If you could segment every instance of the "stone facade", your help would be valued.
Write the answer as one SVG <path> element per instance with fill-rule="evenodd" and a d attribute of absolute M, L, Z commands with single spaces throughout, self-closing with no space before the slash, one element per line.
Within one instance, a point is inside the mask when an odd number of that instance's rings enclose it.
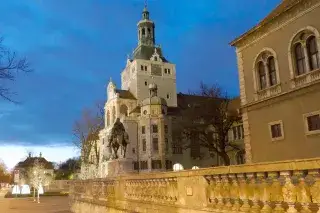
<path fill-rule="evenodd" d="M 97 160 L 93 150 L 90 156 L 92 163 L 91 165 L 82 165 L 83 180 L 84 179 L 110 176 L 110 161 L 111 154 L 108 146 L 111 130 L 116 119 L 120 118 L 129 136 L 129 143 L 127 147 L 126 158 L 132 161 L 133 172 L 138 172 L 142 173 L 146 172 L 172 170 L 174 165 L 179 169 L 186 169 L 197 168 L 221 165 L 222 160 L 218 157 L 212 158 L 206 148 L 198 147 L 199 157 L 192 157 L 194 151 L 190 149 L 184 150 L 182 147 L 182 142 L 173 144 L 172 131 L 174 125 L 178 125 L 174 121 L 176 115 L 171 112 L 179 110 L 179 101 L 183 101 L 191 95 L 177 94 L 176 89 L 176 71 L 175 64 L 169 62 L 164 56 L 161 47 L 156 45 L 154 37 L 155 35 L 154 23 L 149 19 L 149 12 L 145 9 L 142 14 L 142 19 L 138 24 L 138 45 L 134 51 L 132 56 L 127 59 L 126 67 L 121 73 L 121 89 L 118 89 L 114 82 L 110 79 L 106 92 L 108 97 L 104 107 L 105 111 L 105 127 L 100 133 L 99 138 L 100 161 L 98 169 L 94 164 Z M 229 139 L 234 142 L 241 145 L 243 142 L 243 130 L 242 123 L 238 123 L 230 130 Z M 230 150 L 229 154 L 231 159 L 231 164 L 243 163 L 243 152 Z M 237 109 L 240 107 L 238 99 L 234 100 Z"/>
<path fill-rule="evenodd" d="M 320 21 L 319 17 L 320 9 L 320 0 L 306 0 L 302 1 L 294 0 L 285 0 L 269 15 L 255 27 L 231 43 L 236 49 L 238 64 L 242 113 L 245 139 L 246 162 L 260 162 L 318 157 L 320 146 L 320 99 Z"/>
<path fill-rule="evenodd" d="M 71 209 L 75 213 L 93 212 L 97 213 L 102 212 L 118 213 L 127 212 L 145 213 L 154 212 L 186 213 L 223 212 L 237 213 L 242 212 L 305 212 L 314 213 L 318 211 L 320 204 L 320 158 L 303 160 L 253 164 L 174 172 L 141 174 L 137 175 L 130 175 L 93 180 L 81 181 L 73 181 L 70 188 Z"/>

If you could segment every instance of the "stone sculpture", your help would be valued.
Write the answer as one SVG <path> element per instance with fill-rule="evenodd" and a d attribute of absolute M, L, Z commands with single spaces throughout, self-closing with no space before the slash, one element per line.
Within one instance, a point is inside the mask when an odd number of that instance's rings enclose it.
<path fill-rule="evenodd" d="M 110 158 L 113 159 L 117 159 L 119 158 L 118 153 L 119 147 L 121 152 L 120 151 L 121 158 L 125 158 L 126 156 L 126 150 L 127 146 L 129 143 L 129 137 L 126 131 L 125 130 L 124 125 L 121 123 L 119 118 L 117 118 L 112 128 L 109 140 L 108 147 L 111 154 Z"/>

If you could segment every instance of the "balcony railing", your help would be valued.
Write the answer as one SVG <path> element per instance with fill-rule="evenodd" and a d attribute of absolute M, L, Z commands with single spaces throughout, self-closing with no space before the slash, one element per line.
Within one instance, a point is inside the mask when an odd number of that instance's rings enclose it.
<path fill-rule="evenodd" d="M 181 171 L 177 172 L 156 173 L 122 176 L 96 180 L 74 181 L 71 186 L 72 209 L 75 213 L 82 212 L 94 212 L 93 210 L 100 208 L 101 212 L 115 209 L 120 212 L 147 212 L 151 209 L 156 212 L 241 212 L 320 212 L 320 159 L 320 158 L 300 160 L 233 166 Z"/>
<path fill-rule="evenodd" d="M 255 100 L 260 100 L 271 97 L 273 96 L 281 93 L 281 84 L 277 84 L 275 85 L 259 91 L 257 91 Z"/>
<path fill-rule="evenodd" d="M 295 88 L 304 86 L 315 81 L 320 80 L 320 69 L 319 69 L 312 71 L 302 75 L 298 76 L 291 80 L 292 84 L 292 87 Z"/>

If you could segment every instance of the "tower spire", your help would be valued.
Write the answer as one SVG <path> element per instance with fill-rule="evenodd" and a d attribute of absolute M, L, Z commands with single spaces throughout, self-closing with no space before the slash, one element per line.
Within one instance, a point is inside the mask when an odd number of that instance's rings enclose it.
<path fill-rule="evenodd" d="M 146 0 L 144 0 L 144 8 L 142 12 L 142 19 L 139 21 L 138 26 L 138 36 L 139 44 L 141 44 L 149 46 L 154 46 L 155 42 L 155 26 L 152 20 L 151 21 L 149 16 L 150 16 L 147 6 L 148 8 L 148 1 Z"/>
<path fill-rule="evenodd" d="M 145 0 L 144 3 L 144 8 L 147 9 L 147 2 L 148 4 L 147 0 Z"/>

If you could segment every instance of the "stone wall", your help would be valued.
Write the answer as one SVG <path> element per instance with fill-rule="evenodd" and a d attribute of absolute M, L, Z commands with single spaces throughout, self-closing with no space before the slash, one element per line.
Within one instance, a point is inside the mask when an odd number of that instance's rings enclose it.
<path fill-rule="evenodd" d="M 242 165 L 236 166 L 220 167 L 172 172 L 154 173 L 113 177 L 102 179 L 75 181 L 70 185 L 70 196 L 72 203 L 72 211 L 76 213 L 95 212 L 93 213 L 108 212 L 112 213 L 129 212 L 144 213 L 155 212 L 159 213 L 163 212 L 170 213 L 233 212 L 317 212 L 320 205 L 320 158 L 313 159 Z"/>
<path fill-rule="evenodd" d="M 70 185 L 73 180 L 53 180 L 50 184 L 49 186 L 46 186 L 46 190 L 49 191 L 63 191 L 68 192 L 69 190 Z"/>

